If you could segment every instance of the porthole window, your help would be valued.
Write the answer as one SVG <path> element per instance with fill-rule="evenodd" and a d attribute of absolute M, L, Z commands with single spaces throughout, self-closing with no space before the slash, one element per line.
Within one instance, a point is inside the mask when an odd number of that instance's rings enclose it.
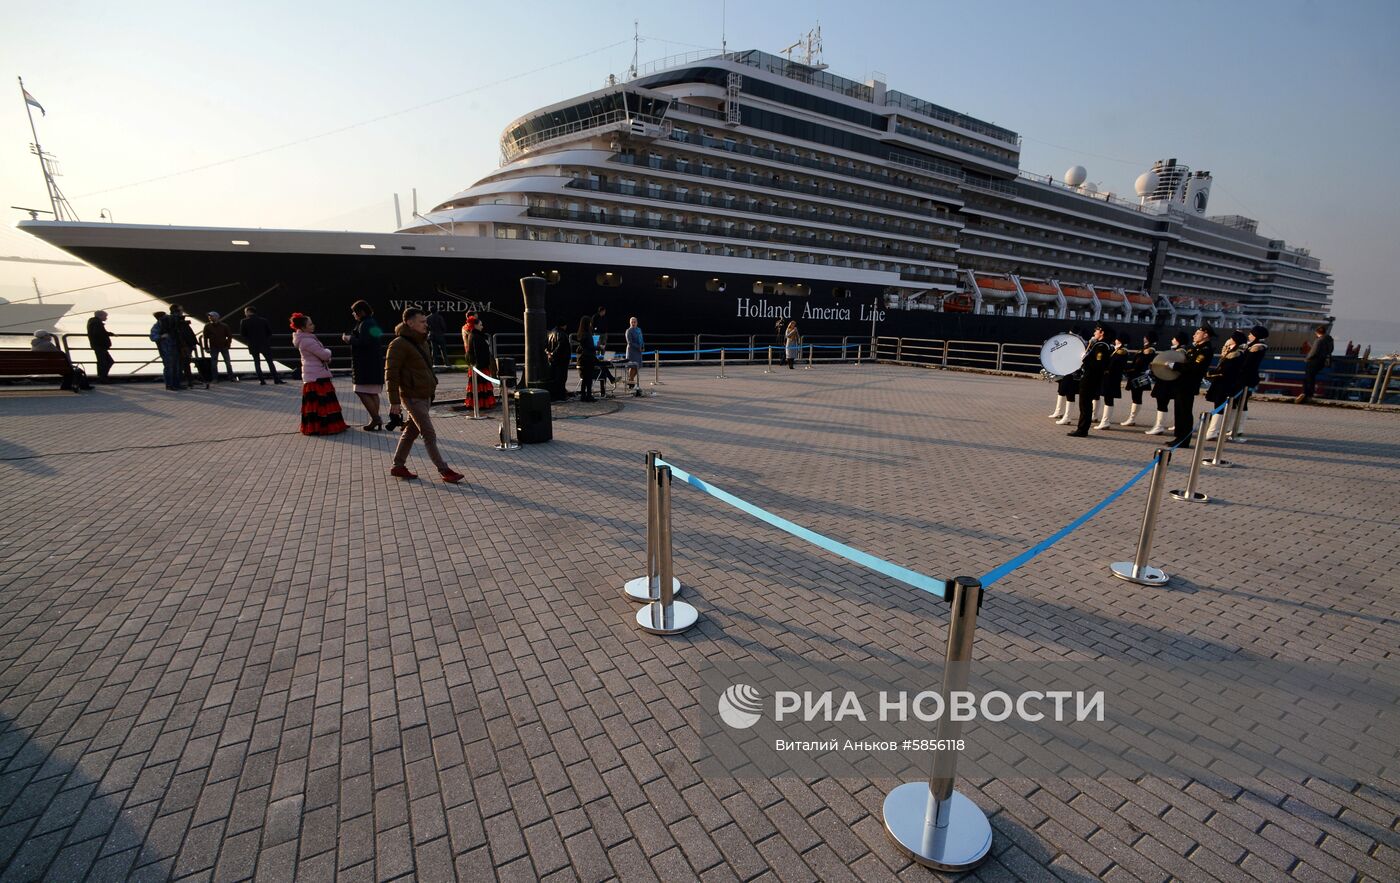
<path fill-rule="evenodd" d="M 840 298 L 848 298 L 852 296 L 852 293 L 851 289 L 844 287 L 834 287 L 832 290 L 832 296 Z"/>
<path fill-rule="evenodd" d="M 548 285 L 556 285 L 562 278 L 560 270 L 555 269 L 539 270 L 534 274 L 544 279 Z"/>
<path fill-rule="evenodd" d="M 596 280 L 597 284 L 602 287 L 619 287 L 622 283 L 622 278 L 620 273 L 608 271 L 597 275 Z"/>
<path fill-rule="evenodd" d="M 656 277 L 656 288 L 664 290 L 671 290 L 676 289 L 678 285 L 678 281 L 676 277 L 668 274 L 664 274 Z"/>
<path fill-rule="evenodd" d="M 716 276 L 707 280 L 705 284 L 706 290 L 713 293 L 723 293 L 726 289 L 726 285 L 724 281 Z"/>

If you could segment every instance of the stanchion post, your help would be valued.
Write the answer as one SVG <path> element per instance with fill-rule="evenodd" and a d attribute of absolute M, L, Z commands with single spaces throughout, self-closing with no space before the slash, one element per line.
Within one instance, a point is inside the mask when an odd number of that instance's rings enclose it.
<path fill-rule="evenodd" d="M 672 475 L 670 466 L 660 465 L 655 470 L 653 481 L 656 487 L 657 508 L 656 512 L 658 556 L 659 599 L 638 609 L 635 617 L 638 627 L 649 633 L 664 635 L 678 634 L 694 626 L 698 620 L 698 613 L 693 606 L 675 599 L 672 548 L 670 489 Z"/>
<path fill-rule="evenodd" d="M 766 374 L 771 374 L 773 369 L 773 363 L 772 359 L 773 351 L 773 347 L 771 344 L 766 347 L 767 351 L 767 366 L 764 372 Z"/>
<path fill-rule="evenodd" d="M 857 348 L 856 353 L 856 358 L 855 363 L 858 368 L 861 364 L 862 352 L 863 345 L 859 341 L 856 345 Z"/>
<path fill-rule="evenodd" d="M 468 378 L 471 385 L 471 392 L 472 412 L 469 419 L 474 420 L 489 419 L 480 413 L 479 406 L 479 397 L 477 385 L 478 377 L 482 376 L 473 365 L 468 371 Z"/>
<path fill-rule="evenodd" d="M 1182 490 L 1174 490 L 1170 492 L 1171 497 L 1179 501 L 1206 503 L 1210 501 L 1209 496 L 1196 490 L 1198 477 L 1206 443 L 1207 428 L 1210 416 L 1208 413 L 1202 413 L 1200 418 L 1194 445 L 1191 464 L 1186 488 Z"/>
<path fill-rule="evenodd" d="M 887 833 L 901 852 L 921 865 L 944 871 L 962 871 L 977 866 L 988 854 L 993 833 L 984 811 L 954 787 L 958 753 L 952 749 L 932 753 L 929 781 L 907 783 L 894 788 L 884 800 L 883 815 Z M 981 581 L 971 577 L 956 577 L 953 581 L 943 686 L 944 708 L 950 708 L 951 696 L 967 690 L 976 621 L 982 594 Z M 936 734 L 938 741 L 959 739 L 963 725 L 947 713 L 938 719 Z"/>
<path fill-rule="evenodd" d="M 660 351 L 656 350 L 654 353 L 654 376 L 651 385 L 656 386 L 663 385 L 660 379 Z"/>
<path fill-rule="evenodd" d="M 720 366 L 718 378 L 722 379 L 726 378 L 725 370 L 726 366 L 726 351 L 722 346 L 720 349 Z"/>
<path fill-rule="evenodd" d="M 1202 461 L 1205 465 L 1222 468 L 1228 468 L 1232 466 L 1230 462 L 1223 459 L 1223 453 L 1227 434 L 1225 429 L 1229 424 L 1232 416 L 1231 411 L 1231 404 L 1234 398 L 1228 398 L 1221 416 L 1220 431 L 1216 438 L 1216 445 L 1212 457 Z"/>
<path fill-rule="evenodd" d="M 514 430 L 511 411 L 510 392 L 505 380 L 504 374 L 499 378 L 502 398 L 502 409 L 500 435 L 500 443 L 495 446 L 497 450 L 506 451 L 518 450 L 520 446 L 514 439 Z"/>
<path fill-rule="evenodd" d="M 1148 565 L 1160 500 L 1172 451 L 1167 448 L 1159 448 L 1155 454 L 1153 470 L 1150 477 L 1147 503 L 1134 560 L 1129 562 L 1115 562 L 1110 565 L 1112 574 L 1121 579 L 1141 585 L 1156 586 L 1165 584 L 1170 579 L 1166 573 Z"/>
<path fill-rule="evenodd" d="M 645 575 L 625 582 L 622 593 L 629 599 L 638 603 L 648 603 L 660 600 L 659 557 L 659 546 L 657 514 L 657 484 L 655 479 L 656 463 L 661 456 L 660 451 L 647 451 L 646 456 L 647 496 L 647 561 Z M 673 579 L 673 595 L 680 594 L 682 588 L 678 580 Z"/>
<path fill-rule="evenodd" d="M 807 364 L 803 370 L 811 370 L 813 366 L 814 346 L 809 344 L 808 347 L 808 357 Z"/>
<path fill-rule="evenodd" d="M 1242 443 L 1248 441 L 1242 432 L 1243 417 L 1246 411 L 1251 392 L 1250 387 L 1244 387 L 1238 395 L 1239 402 L 1229 434 L 1229 440 L 1234 443 Z"/>

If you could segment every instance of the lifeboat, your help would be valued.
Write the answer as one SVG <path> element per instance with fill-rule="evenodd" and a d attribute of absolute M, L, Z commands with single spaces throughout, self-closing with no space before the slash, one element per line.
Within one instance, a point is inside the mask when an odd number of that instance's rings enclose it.
<path fill-rule="evenodd" d="M 1046 303 L 1057 302 L 1058 295 L 1054 286 L 1046 281 L 1020 279 L 1021 287 L 1029 302 L 1036 303 Z"/>
<path fill-rule="evenodd" d="M 1081 301 L 1085 303 L 1089 303 L 1093 301 L 1093 294 L 1086 288 L 1080 286 L 1062 285 L 1061 290 L 1067 299 L 1073 301 Z"/>
<path fill-rule="evenodd" d="M 973 298 L 965 292 L 954 292 L 944 296 L 942 300 L 942 311 L 946 313 L 972 313 L 974 308 Z"/>
<path fill-rule="evenodd" d="M 1015 284 L 1009 278 L 1001 276 L 986 276 L 979 274 L 975 278 L 978 287 L 983 290 L 1002 291 L 1009 293 L 1013 293 L 1017 290 Z"/>
<path fill-rule="evenodd" d="M 1149 311 L 1152 306 L 1152 298 L 1144 292 L 1138 291 L 1128 291 L 1126 294 L 1127 299 L 1133 306 L 1135 310 Z"/>
<path fill-rule="evenodd" d="M 1095 289 L 1095 290 L 1101 302 L 1122 305 L 1126 300 L 1125 294 L 1117 290 L 1107 289 Z"/>

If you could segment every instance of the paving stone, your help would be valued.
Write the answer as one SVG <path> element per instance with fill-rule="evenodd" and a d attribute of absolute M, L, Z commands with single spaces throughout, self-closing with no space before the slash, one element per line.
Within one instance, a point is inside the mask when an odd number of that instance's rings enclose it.
<path fill-rule="evenodd" d="M 676 559 L 705 623 L 679 641 L 640 636 L 617 589 L 645 557 L 639 453 L 655 446 L 698 475 L 817 530 L 926 573 L 982 572 L 1046 536 L 1145 463 L 1156 441 L 1123 428 L 1072 441 L 1042 416 L 1050 387 L 1034 381 L 867 365 L 771 375 L 740 365 L 718 382 L 710 369 L 670 368 L 660 394 L 585 420 L 556 419 L 556 442 L 497 455 L 492 423 L 440 417 L 444 452 L 468 474 L 463 486 L 393 481 L 385 474 L 393 437 L 363 432 L 310 440 L 295 432 L 296 388 L 227 384 L 185 395 L 119 384 L 80 398 L 0 398 L 0 485 L 8 515 L 0 525 L 0 876 L 108 879 L 688 879 L 930 879 L 889 844 L 878 812 L 896 769 L 863 779 L 703 780 L 691 762 L 705 747 L 690 721 L 700 662 L 793 655 L 831 661 L 929 657 L 925 601 L 685 489 L 675 493 Z M 1293 660 L 1384 663 L 1400 641 L 1394 577 L 1400 534 L 1387 488 L 1395 481 L 1394 415 L 1259 403 L 1251 409 L 1252 442 L 1235 450 L 1243 468 L 1203 476 L 1224 503 L 1163 518 L 1155 548 L 1179 579 L 1180 592 L 1110 591 L 1099 575 L 1107 549 L 1129 550 L 1141 497 L 1133 494 L 999 585 L 979 622 L 977 653 L 989 659 Z M 1392 779 L 1351 786 L 1266 772 L 1236 781 L 971 779 L 965 787 L 994 821 L 993 856 L 975 879 L 1378 879 L 1400 874 L 1400 806 Z M 1348 734 L 1321 718 L 1298 750 L 1342 751 Z M 1182 713 L 1184 726 L 1231 710 L 1199 707 Z M 1041 745 L 1013 746 L 1038 761 L 1052 756 Z M 780 605 L 753 590 L 783 583 Z M 210 475 L 217 476 L 218 516 L 208 508 Z M 636 673 L 666 671 L 678 691 Z M 341 383 L 352 424 L 359 405 Z"/>

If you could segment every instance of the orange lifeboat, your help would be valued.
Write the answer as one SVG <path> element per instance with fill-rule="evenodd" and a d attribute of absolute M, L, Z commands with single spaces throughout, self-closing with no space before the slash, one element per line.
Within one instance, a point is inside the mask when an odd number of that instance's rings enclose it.
<path fill-rule="evenodd" d="M 1127 300 L 1132 304 L 1145 307 L 1149 307 L 1153 304 L 1151 297 L 1140 291 L 1131 291 L 1127 292 Z"/>
<path fill-rule="evenodd" d="M 972 313 L 974 308 L 973 298 L 965 292 L 955 292 L 944 296 L 942 300 L 942 311 L 946 313 Z"/>
<path fill-rule="evenodd" d="M 1023 279 L 1020 280 L 1022 289 L 1026 295 L 1028 301 L 1037 303 L 1054 302 L 1057 298 L 1057 293 L 1055 287 L 1047 282 Z"/>
<path fill-rule="evenodd" d="M 1096 289 L 1099 299 L 1104 302 L 1115 303 L 1123 303 L 1125 300 L 1125 295 L 1115 290 Z"/>
<path fill-rule="evenodd" d="M 977 275 L 975 278 L 979 288 L 985 290 L 991 290 L 1011 292 L 1015 292 L 1016 288 L 1014 283 L 1008 278 L 997 276 L 987 276 Z"/>
<path fill-rule="evenodd" d="M 1092 301 L 1093 297 L 1092 293 L 1086 288 L 1075 286 L 1062 285 L 1061 290 L 1066 298 L 1073 300 Z"/>

